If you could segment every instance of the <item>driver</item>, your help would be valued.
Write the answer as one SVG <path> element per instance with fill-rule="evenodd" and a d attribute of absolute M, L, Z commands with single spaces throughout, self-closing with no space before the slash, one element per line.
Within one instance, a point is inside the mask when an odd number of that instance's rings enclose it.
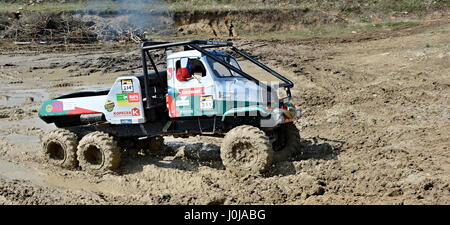
<path fill-rule="evenodd" d="M 191 70 L 190 66 L 188 62 L 188 58 L 182 58 L 180 61 L 180 68 L 177 69 L 176 74 L 176 78 L 180 81 L 188 81 L 190 78 L 191 80 Z"/>
<path fill-rule="evenodd" d="M 198 80 L 202 77 L 206 75 L 206 72 L 200 61 L 195 59 L 181 59 L 180 62 L 180 67 L 177 69 L 176 76 L 179 81 L 186 81 L 190 80 L 194 78 Z"/>

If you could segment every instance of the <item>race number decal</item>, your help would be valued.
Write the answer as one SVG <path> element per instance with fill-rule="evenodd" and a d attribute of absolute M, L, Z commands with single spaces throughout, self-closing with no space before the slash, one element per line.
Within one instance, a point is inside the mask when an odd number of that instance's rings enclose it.
<path fill-rule="evenodd" d="M 134 91 L 133 87 L 133 83 L 131 79 L 124 79 L 126 80 L 121 80 L 122 93 L 123 92 L 132 92 Z"/>
<path fill-rule="evenodd" d="M 212 96 L 201 96 L 200 101 L 200 108 L 203 110 L 212 110 L 214 107 L 213 100 Z"/>

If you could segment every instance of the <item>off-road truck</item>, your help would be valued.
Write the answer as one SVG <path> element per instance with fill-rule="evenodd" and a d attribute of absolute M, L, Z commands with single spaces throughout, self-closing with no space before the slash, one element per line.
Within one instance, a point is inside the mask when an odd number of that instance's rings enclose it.
<path fill-rule="evenodd" d="M 59 128 L 44 135 L 42 139 L 42 149 L 46 159 L 55 164 L 67 168 L 79 168 L 90 171 L 101 171 L 114 170 L 120 166 L 122 150 L 119 146 L 121 142 L 129 141 L 137 143 L 148 151 L 158 150 L 163 143 L 163 136 L 187 137 L 194 135 L 204 135 L 224 137 L 220 150 L 220 155 L 226 170 L 237 175 L 255 174 L 264 173 L 274 161 L 284 160 L 299 148 L 299 131 L 293 122 L 300 117 L 300 108 L 290 102 L 291 94 L 290 90 L 294 85 L 290 80 L 255 59 L 245 52 L 233 46 L 233 42 L 223 41 L 194 40 L 181 42 L 143 42 L 141 47 L 143 75 L 119 76 L 109 90 L 79 92 L 58 97 L 44 102 L 39 112 L 39 117 L 47 123 L 53 123 Z M 249 61 L 277 78 L 278 82 L 264 82 L 242 70 L 236 59 Z M 164 50 L 166 61 L 166 69 L 159 70 L 151 54 L 158 51 Z M 222 47 L 223 51 L 211 50 Z M 149 64 L 154 72 L 149 71 Z"/>

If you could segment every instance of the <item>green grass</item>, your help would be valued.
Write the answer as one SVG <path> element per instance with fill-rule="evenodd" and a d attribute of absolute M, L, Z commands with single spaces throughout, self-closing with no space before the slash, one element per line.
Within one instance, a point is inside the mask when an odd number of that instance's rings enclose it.
<path fill-rule="evenodd" d="M 68 12 L 89 10 L 101 12 L 108 11 L 113 11 L 120 10 L 125 5 L 121 5 L 114 1 L 108 0 L 94 0 L 87 3 L 84 1 L 81 0 L 77 1 L 73 1 L 65 3 L 55 3 L 48 1 L 33 5 L 16 3 L 0 3 L 0 11 L 5 12 L 16 12 L 20 7 L 25 12 Z M 126 5 L 128 10 L 146 11 L 155 9 L 155 7 L 150 5 L 146 7 L 141 7 L 141 5 L 133 4 Z"/>
<path fill-rule="evenodd" d="M 300 5 L 270 4 L 254 4 L 244 1 L 239 4 L 226 4 L 223 2 L 216 4 L 211 0 L 205 1 L 198 1 L 206 3 L 193 3 L 196 1 L 187 1 L 157 4 L 137 4 L 132 2 L 129 4 L 119 4 L 118 2 L 110 0 L 96 0 L 88 4 L 84 1 L 78 1 L 63 3 L 59 3 L 45 2 L 33 5 L 16 3 L 10 3 L 0 2 L 0 12 L 9 12 L 9 13 L 18 11 L 27 12 L 69 12 L 89 10 L 90 11 L 101 12 L 126 10 L 142 12 L 159 11 L 165 11 L 169 10 L 176 13 L 199 12 L 230 12 L 234 11 L 245 12 L 272 10 L 285 10 L 304 9 L 308 7 L 304 4 Z"/>
<path fill-rule="evenodd" d="M 49 3 L 44 3 L 32 5 L 13 3 L 0 3 L 0 12 L 15 12 L 21 10 L 19 11 L 26 12 L 32 11 L 41 12 L 66 12 L 84 9 L 84 3 L 82 2 L 72 2 L 68 3 L 61 4 Z"/>
<path fill-rule="evenodd" d="M 211 0 L 199 0 L 200 3 L 195 3 L 194 4 L 195 0 L 188 1 L 177 1 L 170 4 L 170 7 L 173 12 L 193 12 L 197 11 L 204 12 L 237 12 L 235 11 L 244 12 L 260 11 L 273 10 L 287 10 L 308 9 L 315 6 L 315 4 L 309 3 L 306 1 L 301 4 L 297 4 L 289 3 L 288 1 L 272 2 L 269 1 L 264 3 L 255 3 L 255 1 L 218 1 L 218 2 Z"/>
<path fill-rule="evenodd" d="M 306 9 L 329 11 L 336 11 L 348 14 L 362 15 L 360 14 L 387 14 L 395 12 L 404 12 L 419 13 L 437 10 L 450 10 L 450 0 L 351 0 L 320 1 L 314 0 L 215 0 L 152 0 L 161 2 L 161 4 L 136 4 L 135 1 L 128 0 L 128 4 L 120 5 L 117 1 L 109 0 L 70 0 L 65 3 L 48 0 L 38 4 L 30 5 L 25 1 L 4 1 L 0 2 L 0 12 L 16 12 L 21 6 L 26 11 L 48 11 L 52 12 L 69 11 L 75 11 L 88 9 L 98 11 L 106 11 L 117 10 L 125 5 L 128 10 L 148 11 L 151 10 L 167 10 L 167 6 L 172 12 L 213 11 L 242 11 L 265 10 L 270 10 L 274 9 L 279 10 Z"/>

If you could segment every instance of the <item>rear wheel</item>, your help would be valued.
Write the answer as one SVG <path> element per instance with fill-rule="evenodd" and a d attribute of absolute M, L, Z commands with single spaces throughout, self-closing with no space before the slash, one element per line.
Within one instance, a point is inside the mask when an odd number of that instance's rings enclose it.
<path fill-rule="evenodd" d="M 54 165 L 60 166 L 64 168 L 73 169 L 77 167 L 78 163 L 76 153 L 78 142 L 77 135 L 74 133 L 64 129 L 56 129 L 45 134 L 42 140 L 42 151 L 45 157 L 48 162 Z"/>
<path fill-rule="evenodd" d="M 223 163 L 227 170 L 233 174 L 238 176 L 253 175 L 258 175 L 266 171 L 270 166 L 272 162 L 273 150 L 268 138 L 264 132 L 258 128 L 247 125 L 243 125 L 234 128 L 227 133 L 222 143 L 220 152 Z"/>
<path fill-rule="evenodd" d="M 277 162 L 289 160 L 295 152 L 299 151 L 300 147 L 300 135 L 298 129 L 294 123 L 287 123 L 282 125 L 276 129 L 277 135 L 277 140 L 273 143 L 274 155 L 274 161 Z"/>
<path fill-rule="evenodd" d="M 100 172 L 104 172 L 109 170 L 113 170 L 118 168 L 120 164 L 121 156 L 120 150 L 116 142 L 113 137 L 106 133 L 97 131 L 88 134 L 81 139 L 78 146 L 77 155 L 80 167 L 85 170 L 94 172 L 96 171 Z"/>

